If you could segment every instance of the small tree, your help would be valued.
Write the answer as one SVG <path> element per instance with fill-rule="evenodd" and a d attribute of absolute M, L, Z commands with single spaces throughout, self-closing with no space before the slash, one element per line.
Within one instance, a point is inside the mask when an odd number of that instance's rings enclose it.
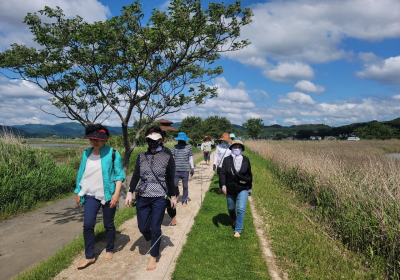
<path fill-rule="evenodd" d="M 117 114 L 121 122 L 125 150 L 123 162 L 125 172 L 127 172 L 130 156 L 134 149 L 142 131 L 158 117 L 181 110 L 187 104 L 200 105 L 207 99 L 217 96 L 216 87 L 207 87 L 204 82 L 221 74 L 222 67 L 207 68 L 219 58 L 221 52 L 240 50 L 249 44 L 248 40 L 237 41 L 241 28 L 251 22 L 252 13 L 250 9 L 242 9 L 240 2 L 228 5 L 210 3 L 208 9 L 202 10 L 200 0 L 172 0 L 167 13 L 154 9 L 148 23 L 143 26 L 142 5 L 137 1 L 133 4 L 123 7 L 121 15 L 102 22 L 86 23 L 78 16 L 67 20 L 60 8 L 53 9 L 47 6 L 38 13 L 48 17 L 51 23 L 44 23 L 36 13 L 27 15 L 24 22 L 28 24 L 40 49 L 28 48 L 23 45 L 13 44 L 10 49 L 0 54 L 0 66 L 16 74 L 18 78 L 35 84 L 51 95 L 50 101 L 64 114 L 60 117 L 78 121 L 83 125 L 106 120 L 112 113 Z M 135 139 L 129 142 L 128 125 L 136 114 L 136 119 L 142 126 L 137 128 Z"/>
<path fill-rule="evenodd" d="M 197 144 L 199 140 L 200 140 L 204 137 L 201 129 L 202 127 L 202 121 L 201 117 L 186 117 L 186 118 L 182 120 L 181 124 L 179 126 L 179 131 L 185 132 L 188 136 L 193 142 L 193 144 Z"/>
<path fill-rule="evenodd" d="M 201 132 L 202 130 L 203 137 L 206 135 L 210 136 L 214 139 L 216 139 L 220 137 L 223 133 L 230 133 L 233 129 L 233 127 L 230 121 L 224 117 L 212 116 L 209 117 L 203 121 L 202 128 Z"/>
<path fill-rule="evenodd" d="M 258 138 L 261 133 L 261 131 L 264 125 L 263 122 L 264 121 L 260 118 L 251 118 L 246 122 L 241 125 L 246 128 L 249 136 L 252 138 Z"/>

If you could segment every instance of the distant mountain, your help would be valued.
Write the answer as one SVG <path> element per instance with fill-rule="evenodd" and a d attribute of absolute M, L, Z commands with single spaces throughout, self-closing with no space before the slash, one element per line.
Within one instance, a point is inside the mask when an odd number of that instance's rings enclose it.
<path fill-rule="evenodd" d="M 174 123 L 170 126 L 177 128 L 179 128 L 179 125 L 182 123 L 180 122 L 176 122 Z"/>
<path fill-rule="evenodd" d="M 14 127 L 8 126 L 4 126 L 0 125 L 0 131 L 3 132 L 12 133 L 18 136 L 20 136 L 29 137 L 33 135 L 23 130 L 18 129 Z"/>

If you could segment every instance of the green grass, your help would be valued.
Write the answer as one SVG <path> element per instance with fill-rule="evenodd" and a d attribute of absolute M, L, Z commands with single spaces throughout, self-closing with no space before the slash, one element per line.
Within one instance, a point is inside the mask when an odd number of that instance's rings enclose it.
<path fill-rule="evenodd" d="M 61 248 L 56 254 L 45 261 L 40 263 L 30 270 L 23 272 L 16 277 L 15 280 L 48 279 L 52 279 L 64 269 L 68 268 L 72 263 L 75 258 L 84 250 L 84 246 L 83 235 L 81 234 L 78 238 L 74 239 L 71 243 Z M 130 219 L 136 215 L 136 208 L 124 208 L 116 213 L 114 221 L 115 225 L 117 229 L 121 225 L 126 221 Z M 103 222 L 97 224 L 95 228 L 96 237 L 96 241 L 105 241 L 105 232 Z M 118 237 L 118 231 L 117 233 L 117 239 Z M 99 275 L 99 280 L 101 277 Z"/>
<path fill-rule="evenodd" d="M 182 251 L 177 260 L 177 264 L 171 279 L 271 279 L 260 249 L 249 206 L 247 205 L 243 230 L 240 238 L 233 237 L 232 221 L 227 211 L 227 205 L 225 195 L 217 195 L 218 183 L 217 175 L 214 175 L 209 191 L 207 192 L 202 206 L 195 218 L 195 222 L 188 236 L 186 244 L 183 247 Z"/>
<path fill-rule="evenodd" d="M 289 279 L 384 279 L 373 264 L 367 265 L 367 261 L 361 254 L 357 254 L 346 249 L 339 240 L 335 240 L 326 233 L 324 225 L 312 220 L 312 213 L 309 205 L 304 203 L 302 199 L 289 189 L 270 172 L 271 163 L 250 150 L 247 154 L 252 164 L 253 180 L 253 196 L 256 202 L 256 206 L 262 217 L 264 223 L 269 225 L 268 230 L 268 237 L 273 240 L 273 247 L 278 259 L 278 266 L 288 273 Z"/>

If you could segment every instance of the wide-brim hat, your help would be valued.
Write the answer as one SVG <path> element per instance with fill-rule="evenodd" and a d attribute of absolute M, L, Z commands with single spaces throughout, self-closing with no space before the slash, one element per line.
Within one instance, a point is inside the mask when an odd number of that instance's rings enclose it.
<path fill-rule="evenodd" d="M 178 141 L 181 140 L 186 142 L 190 140 L 191 139 L 187 137 L 185 132 L 179 132 L 177 137 L 175 138 L 174 139 Z"/>
<path fill-rule="evenodd" d="M 99 130 L 90 133 L 86 135 L 85 136 L 83 139 L 92 139 L 96 140 L 105 141 L 109 140 L 109 136 L 107 135 L 105 130 Z"/>
<path fill-rule="evenodd" d="M 228 133 L 223 133 L 222 136 L 217 140 L 226 141 L 229 143 L 232 143 L 232 139 L 230 137 Z"/>
<path fill-rule="evenodd" d="M 212 137 L 210 136 L 205 136 L 203 140 L 204 141 L 206 141 L 208 138 L 208 140 L 212 140 Z"/>
<path fill-rule="evenodd" d="M 150 139 L 156 141 L 162 138 L 162 135 L 158 133 L 152 133 L 148 135 L 144 138 Z"/>
<path fill-rule="evenodd" d="M 245 148 L 242 140 L 237 138 L 238 139 L 234 139 L 232 142 L 230 147 L 228 148 L 231 150 L 232 150 L 232 146 L 236 144 L 238 144 L 242 146 L 242 149 L 244 152 Z"/>

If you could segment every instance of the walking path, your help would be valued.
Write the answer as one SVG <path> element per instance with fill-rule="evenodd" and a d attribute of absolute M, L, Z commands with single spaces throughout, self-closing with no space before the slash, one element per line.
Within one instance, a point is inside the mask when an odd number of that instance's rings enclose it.
<path fill-rule="evenodd" d="M 19 273 L 40 262 L 52 256 L 63 246 L 70 243 L 71 241 L 82 233 L 83 219 L 83 209 L 76 207 L 76 197 L 72 196 L 34 211 L 22 214 L 12 219 L 4 221 L 0 223 L 0 271 L 1 279 L 7 280 L 13 278 Z M 124 201 L 126 196 L 126 192 L 121 192 L 119 209 L 125 208 Z M 102 211 L 98 211 L 97 222 L 102 222 Z M 193 156 L 195 160 L 202 156 L 202 153 L 197 153 Z M 129 184 L 131 176 L 127 177 L 127 184 Z M 194 179 L 200 175 L 195 173 Z"/>
<path fill-rule="evenodd" d="M 139 231 L 136 217 L 125 222 L 118 230 L 122 232 L 116 236 L 114 255 L 112 261 L 102 261 L 105 254 L 105 242 L 96 243 L 96 262 L 82 270 L 78 270 L 76 267 L 85 257 L 83 252 L 75 259 L 70 267 L 62 271 L 55 279 L 99 279 L 99 275 L 103 279 L 170 279 L 175 267 L 176 260 L 182 248 L 186 241 L 187 235 L 194 223 L 194 218 L 199 210 L 202 202 L 211 182 L 214 173 L 211 166 L 206 166 L 203 161 L 196 166 L 194 177 L 189 180 L 189 201 L 187 207 L 183 207 L 180 198 L 178 199 L 177 216 L 177 226 L 168 226 L 171 220 L 167 214 L 165 214 L 162 226 L 163 235 L 161 238 L 160 255 L 157 261 L 157 266 L 155 270 L 147 271 L 146 267 L 150 256 L 145 254 L 150 250 L 150 241 L 146 242 Z M 180 185 L 180 192 L 182 195 L 182 186 Z"/>

